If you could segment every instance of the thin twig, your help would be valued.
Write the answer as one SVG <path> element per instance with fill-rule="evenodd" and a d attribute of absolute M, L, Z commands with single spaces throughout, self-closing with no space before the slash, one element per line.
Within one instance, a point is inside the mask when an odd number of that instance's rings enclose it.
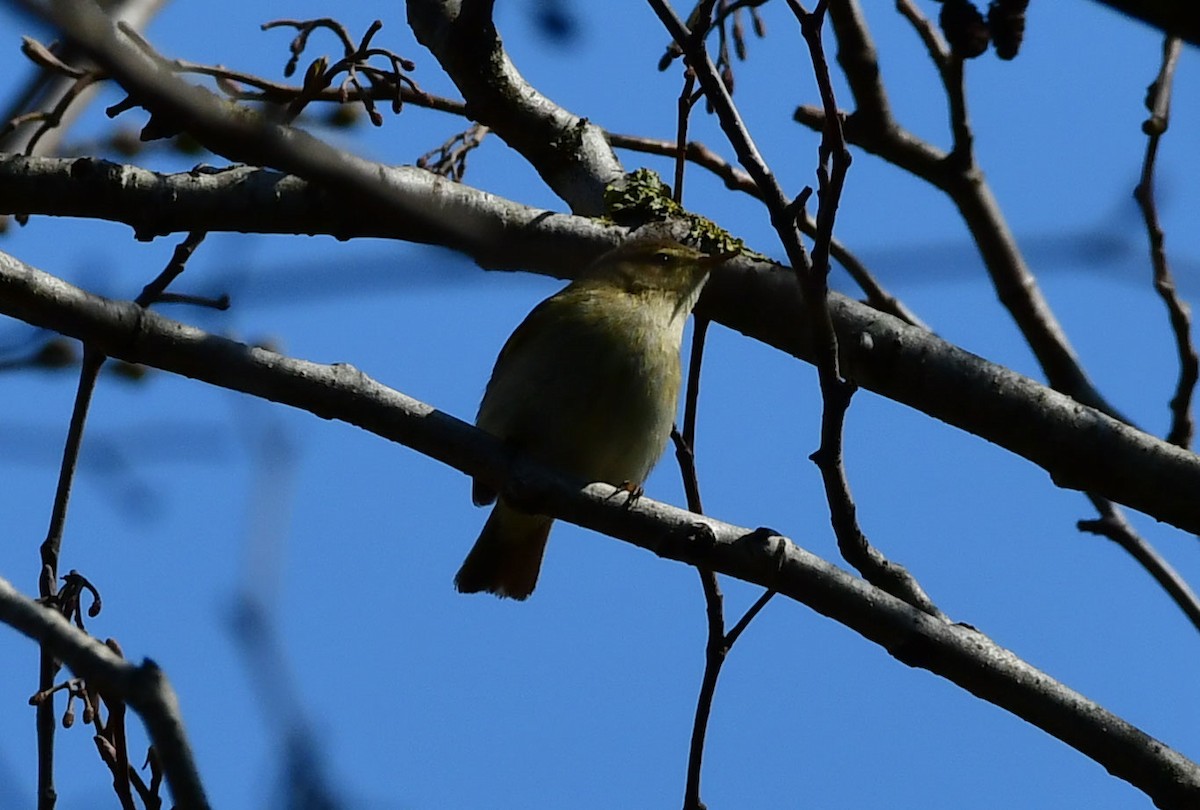
<path fill-rule="evenodd" d="M 58 565 L 61 551 L 62 537 L 87 414 L 100 368 L 105 359 L 102 353 L 90 350 L 85 346 L 80 377 L 64 450 L 47 536 L 40 548 L 42 570 L 39 586 L 40 595 L 44 600 L 57 594 Z"/>
<path fill-rule="evenodd" d="M 689 748 L 683 810 L 701 810 L 704 806 L 700 798 L 700 780 L 705 739 L 717 682 L 724 657 L 724 620 L 723 599 L 715 572 L 703 566 L 697 566 L 705 603 L 706 628 L 705 663 L 695 709 Z M 683 431 L 671 430 L 689 509 L 702 515 L 703 507 L 695 461 L 695 434 L 701 373 L 708 320 L 697 316 L 694 323 L 685 397 Z M 673 200 L 682 207 L 688 123 L 692 109 L 699 96 L 694 91 L 695 73 L 686 67 L 684 81 L 677 104 L 677 130 Z M 712 12 L 713 2 L 705 0 L 697 10 L 706 22 L 696 36 L 702 36 Z"/>
<path fill-rule="evenodd" d="M 694 323 L 684 408 L 684 419 L 682 431 L 672 429 L 671 436 L 676 452 L 676 458 L 679 465 L 689 510 L 703 515 L 703 506 L 695 463 L 695 430 L 697 415 L 700 378 L 706 334 L 709 321 L 703 318 L 696 317 Z"/>
<path fill-rule="evenodd" d="M 759 614 L 776 593 L 776 591 L 769 589 L 763 592 L 727 634 L 725 641 L 727 650 L 733 645 L 755 617 Z"/>
<path fill-rule="evenodd" d="M 730 645 L 725 636 L 723 598 L 715 571 L 703 566 L 697 566 L 705 601 L 706 626 L 705 665 L 697 700 L 689 746 L 688 762 L 685 786 L 684 810 L 702 810 L 704 806 L 700 798 L 700 777 L 707 729 L 719 674 Z M 671 437 L 674 443 L 684 485 L 689 510 L 698 514 L 703 513 L 699 484 L 695 465 L 694 442 L 701 367 L 708 320 L 697 318 L 694 326 L 685 404 L 683 432 L 672 430 Z"/>
<path fill-rule="evenodd" d="M 40 140 L 55 129 L 61 126 L 68 112 L 75 103 L 84 96 L 86 90 L 97 82 L 105 78 L 99 71 L 89 71 L 79 76 L 61 96 L 51 111 L 28 113 L 17 117 L 9 121 L 0 131 L 0 139 L 4 138 L 23 124 L 39 121 L 40 125 L 30 137 L 24 148 L 24 154 L 33 155 Z"/>
<path fill-rule="evenodd" d="M 105 360 L 104 354 L 85 346 L 80 376 L 64 449 L 47 536 L 40 547 L 41 573 L 39 580 L 39 594 L 43 600 L 51 600 L 57 593 L 58 567 L 67 512 L 88 412 L 101 367 Z M 38 768 L 37 793 L 39 810 L 53 810 L 56 803 L 56 790 L 54 784 L 54 741 L 56 722 L 54 701 L 51 697 L 38 705 L 34 714 L 37 733 Z M 48 647 L 41 647 L 39 666 L 39 691 L 51 689 L 60 667 L 59 662 Z"/>
<path fill-rule="evenodd" d="M 39 592 L 42 599 L 49 602 L 57 595 L 57 574 L 68 507 L 88 413 L 100 371 L 107 358 L 105 354 L 85 344 L 78 388 L 68 430 L 47 536 L 40 548 L 41 566 Z M 52 810 L 56 802 L 53 772 L 54 737 L 56 721 L 53 697 L 49 697 L 36 706 L 36 723 L 38 742 L 38 810 Z M 145 287 L 134 303 L 143 308 L 155 302 L 165 289 L 183 271 L 187 260 L 206 235 L 204 231 L 194 231 L 176 249 L 167 265 L 155 280 Z M 59 667 L 58 661 L 48 648 L 43 647 L 40 655 L 39 676 L 39 693 L 52 689 Z"/>
<path fill-rule="evenodd" d="M 947 57 L 940 36 L 934 36 L 911 0 L 895 0 L 902 13 L 916 26 L 947 89 L 954 148 L 949 154 L 914 136 L 892 117 L 874 49 L 858 2 L 846 0 L 831 5 L 829 13 L 839 40 L 839 59 L 858 108 L 848 119 L 845 133 L 849 142 L 879 156 L 942 190 L 957 206 L 980 251 L 995 290 L 1037 358 L 1051 386 L 1079 401 L 1124 421 L 1130 421 L 1105 399 L 1088 377 L 1063 330 L 1025 262 L 1001 212 L 972 155 L 961 69 L 950 64 L 957 61 Z M 825 127 L 826 111 L 806 105 L 795 110 L 795 120 L 817 131 Z"/>
<path fill-rule="evenodd" d="M 884 312 L 922 329 L 931 330 L 911 309 L 882 285 L 862 260 L 835 237 L 830 243 L 830 255 L 842 266 L 862 291 L 868 304 L 879 311 Z M 706 169 L 725 182 L 726 188 L 745 193 L 762 201 L 758 187 L 748 173 L 723 158 L 700 141 L 688 141 L 684 148 L 684 158 Z M 679 154 L 678 144 L 671 141 L 634 135 L 606 132 L 606 137 L 611 145 L 617 148 L 674 158 Z M 805 236 L 813 237 L 816 233 L 816 224 L 806 212 L 798 223 Z"/>
<path fill-rule="evenodd" d="M 191 232 L 174 250 L 171 258 L 162 272 L 150 283 L 146 285 L 135 301 L 138 306 L 147 307 L 157 302 L 163 294 L 167 286 L 182 273 L 188 260 L 207 235 L 207 231 L 198 230 Z"/>
<path fill-rule="evenodd" d="M 705 664 L 695 709 L 690 740 L 683 806 L 685 810 L 701 810 L 704 806 L 700 798 L 700 781 L 705 740 L 717 683 L 726 652 L 723 598 L 715 571 L 703 566 L 697 566 L 705 602 L 706 629 Z M 685 398 L 683 432 L 672 431 L 689 510 L 701 514 L 703 509 L 695 463 L 694 445 L 701 369 L 708 319 L 696 318 L 693 332 L 687 388 Z"/>
<path fill-rule="evenodd" d="M 1165 250 L 1165 235 L 1159 221 L 1154 190 L 1154 175 L 1159 143 L 1168 128 L 1172 81 L 1181 49 L 1181 39 L 1169 36 L 1163 43 L 1162 63 L 1158 75 L 1148 89 L 1146 103 L 1150 116 L 1141 126 L 1148 139 L 1140 179 L 1134 194 L 1142 213 L 1149 240 L 1154 286 L 1166 306 L 1179 360 L 1180 370 L 1175 392 L 1170 402 L 1172 421 L 1166 440 L 1182 447 L 1190 447 L 1195 431 L 1191 410 L 1192 397 L 1200 374 L 1200 359 L 1192 342 L 1190 308 L 1178 295 Z"/>
<path fill-rule="evenodd" d="M 259 101 L 280 104 L 294 103 L 303 96 L 309 101 L 341 103 L 370 100 L 394 100 L 397 94 L 404 103 L 466 117 L 465 104 L 458 100 L 429 94 L 402 84 L 398 88 L 385 83 L 371 82 L 368 87 L 357 86 L 347 91 L 337 87 L 323 87 L 316 91 L 299 86 L 274 81 L 255 75 L 219 66 L 211 66 L 180 59 L 175 59 L 165 63 L 174 71 L 181 74 L 203 75 L 215 79 L 220 90 L 228 97 L 236 100 Z M 386 79 L 391 73 L 363 71 Z M 242 89 L 241 84 L 255 89 L 259 92 L 252 92 Z"/>
<path fill-rule="evenodd" d="M 704 48 L 703 42 L 693 37 L 664 0 L 649 0 L 652 7 L 668 31 L 683 50 L 701 86 L 712 103 L 721 126 L 742 165 L 754 180 L 762 195 L 773 225 L 787 253 L 791 265 L 801 278 L 814 272 L 812 262 L 800 238 L 796 214 L 801 207 L 786 198 L 777 180 L 758 150 L 716 69 Z M 833 379 L 837 379 L 837 343 L 827 303 L 823 295 L 816 303 L 816 312 L 810 305 L 808 296 L 804 296 L 814 345 L 814 363 Z M 881 586 L 899 591 L 927 612 L 931 606 L 923 591 L 901 566 L 889 565 L 885 570 L 876 565 L 867 569 L 887 574 L 880 577 Z M 848 491 L 831 498 L 831 502 L 852 503 Z M 845 522 L 835 519 L 835 529 L 844 528 Z M 822 391 L 833 391 L 838 387 L 832 386 Z M 906 581 L 911 587 L 900 587 Z"/>
<path fill-rule="evenodd" d="M 1077 521 L 1077 528 L 1081 531 L 1104 536 L 1118 544 L 1142 565 L 1167 593 L 1198 630 L 1200 630 L 1200 600 L 1184 579 L 1150 544 L 1137 534 L 1116 505 L 1102 497 L 1090 495 L 1090 499 L 1100 513 L 1099 519 Z"/>
<path fill-rule="evenodd" d="M 682 205 L 684 178 L 687 159 L 688 129 L 691 109 L 699 97 L 694 91 L 695 81 L 695 76 L 689 69 L 685 69 L 684 83 L 677 101 L 677 130 L 674 154 L 674 172 L 673 195 L 676 202 Z"/>
<path fill-rule="evenodd" d="M 683 810 L 704 810 L 705 806 L 700 797 L 700 789 L 703 755 L 707 730 L 719 675 L 728 651 L 725 641 L 723 599 L 716 574 L 709 568 L 697 567 L 705 597 L 707 633 L 705 651 L 705 665 L 697 700 L 689 748 Z"/>
<path fill-rule="evenodd" d="M 970 126 L 966 101 L 964 73 L 965 60 L 951 49 L 933 24 L 913 5 L 912 0 L 897 0 L 896 8 L 912 25 L 923 42 L 931 59 L 936 67 L 947 97 L 953 145 L 947 159 L 952 166 L 964 171 L 974 168 L 973 133 Z"/>
<path fill-rule="evenodd" d="M 702 810 L 704 805 L 700 797 L 700 781 L 706 735 L 717 684 L 722 666 L 733 645 L 774 594 L 773 590 L 766 590 L 729 632 L 725 632 L 723 597 L 716 574 L 711 568 L 697 566 L 705 599 L 706 625 L 705 667 L 698 695 L 689 747 L 688 765 L 685 786 L 684 810 Z M 681 469 L 689 510 L 702 515 L 702 505 L 695 465 L 694 440 L 703 350 L 708 321 L 698 318 L 694 330 L 684 411 L 684 425 L 682 433 L 673 430 L 671 435 L 676 448 L 676 456 Z"/>
<path fill-rule="evenodd" d="M 700 797 L 700 783 L 705 742 L 716 687 L 723 664 L 736 635 L 731 638 L 725 632 L 723 597 L 716 574 L 710 567 L 696 566 L 705 600 L 706 627 L 705 664 L 697 700 L 690 741 L 683 807 L 687 810 L 703 810 L 704 805 Z M 672 430 L 671 437 L 674 442 L 690 512 L 704 514 L 695 461 L 695 439 L 703 355 L 709 320 L 697 315 L 694 322 L 684 407 L 683 431 Z M 694 92 L 695 72 L 688 66 L 677 106 L 678 115 L 673 199 L 682 206 L 686 162 L 688 121 L 693 107 L 702 94 Z M 708 1 L 697 8 L 702 20 L 708 20 L 714 4 Z M 754 610 L 753 615 L 744 616 L 737 631 L 738 635 L 758 611 Z M 697 40 L 703 39 L 704 23 L 693 35 Z"/>
<path fill-rule="evenodd" d="M 715 29 L 719 31 L 729 17 L 734 16 L 736 25 L 736 15 L 744 9 L 749 8 L 752 14 L 757 14 L 757 7 L 765 4 L 768 0 L 734 0 L 730 2 L 722 1 L 720 7 L 716 9 L 716 14 L 705 35 Z M 681 56 L 683 52 L 677 42 L 673 40 L 666 45 L 666 50 L 658 65 L 659 70 L 665 70 L 673 60 Z M 688 25 L 692 25 L 695 17 L 701 16 L 698 2 L 697 8 L 689 18 Z M 761 38 L 761 22 L 756 16 L 756 30 Z"/>
<path fill-rule="evenodd" d="M 788 0 L 808 48 L 824 109 L 826 122 L 819 151 L 817 231 L 812 251 L 812 270 L 800 276 L 816 345 L 824 360 L 816 365 L 823 404 L 819 448 L 810 456 L 821 472 L 832 524 L 842 556 L 859 570 L 867 580 L 937 618 L 946 618 L 906 568 L 889 560 L 870 543 L 857 520 L 857 512 L 844 463 L 843 442 L 845 417 L 857 386 L 840 373 L 837 337 L 828 306 L 829 257 L 835 219 L 851 158 L 846 142 L 822 39 L 826 2 L 821 0 L 810 14 L 797 0 Z"/>
<path fill-rule="evenodd" d="M 465 130 L 454 135 L 439 147 L 424 154 L 416 162 L 417 166 L 457 182 L 464 180 L 468 155 L 481 145 L 489 132 L 489 128 L 481 124 L 473 123 Z"/>
<path fill-rule="evenodd" d="M 285 68 L 285 72 L 289 74 L 294 71 L 299 57 L 306 47 L 309 36 L 318 29 L 324 28 L 334 33 L 340 41 L 346 53 L 352 53 L 355 49 L 355 45 L 344 25 L 332 18 L 320 18 L 309 20 L 280 19 L 264 23 L 260 26 L 260 30 L 265 31 L 280 27 L 289 27 L 297 29 L 298 33 L 289 45 L 289 49 L 293 56 Z"/>
<path fill-rule="evenodd" d="M 864 294 L 865 303 L 876 309 L 899 319 L 911 325 L 927 331 L 933 330 L 900 299 L 889 292 L 859 258 L 835 238 L 831 238 L 829 244 L 829 254 L 843 268 Z M 807 235 L 816 235 L 816 224 L 805 212 L 800 222 L 801 229 Z"/>
<path fill-rule="evenodd" d="M 946 70 L 952 57 L 949 45 L 936 26 L 909 0 L 896 0 L 896 9 L 911 25 L 924 45 L 931 59 L 941 73 Z"/>
<path fill-rule="evenodd" d="M 722 158 L 703 143 L 696 141 L 688 141 L 684 147 L 684 155 L 686 159 L 708 170 L 722 180 L 728 189 L 742 192 L 761 200 L 758 188 L 749 174 Z M 678 154 L 679 148 L 677 142 L 668 140 L 605 131 L 605 137 L 613 147 L 672 158 Z"/>
<path fill-rule="evenodd" d="M 707 331 L 710 321 L 703 317 L 695 317 L 694 322 L 692 347 L 689 362 L 689 371 L 684 408 L 684 419 L 682 437 L 689 448 L 694 448 L 700 381 L 700 372 Z"/>
<path fill-rule="evenodd" d="M 231 305 L 231 298 L 227 293 L 214 297 L 201 296 L 190 294 L 164 292 L 158 295 L 157 304 L 183 304 L 222 311 L 228 310 Z"/>

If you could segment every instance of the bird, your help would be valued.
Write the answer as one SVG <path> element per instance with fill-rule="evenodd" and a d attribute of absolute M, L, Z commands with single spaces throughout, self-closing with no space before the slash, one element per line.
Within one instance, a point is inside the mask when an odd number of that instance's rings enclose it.
<path fill-rule="evenodd" d="M 708 255 L 673 239 L 653 236 L 635 238 L 600 256 L 568 286 L 538 304 L 513 332 L 500 351 L 479 408 L 475 425 L 503 442 L 506 447 L 575 479 L 610 483 L 635 495 L 665 449 L 676 414 L 681 380 L 680 352 L 685 324 L 713 267 L 736 254 Z M 495 504 L 480 534 L 455 577 L 456 590 L 463 593 L 485 592 L 517 600 L 528 599 L 536 586 L 553 519 L 521 510 L 480 479 L 473 479 L 472 496 L 476 506 Z"/>

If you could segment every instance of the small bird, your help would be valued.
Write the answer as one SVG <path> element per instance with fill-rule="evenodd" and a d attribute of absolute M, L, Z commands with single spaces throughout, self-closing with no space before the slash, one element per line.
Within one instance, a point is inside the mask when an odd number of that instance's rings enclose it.
<path fill-rule="evenodd" d="M 504 442 L 507 446 L 576 479 L 602 482 L 637 490 L 664 451 L 676 413 L 681 379 L 680 352 L 684 327 L 712 267 L 735 254 L 707 255 L 668 238 L 636 238 L 598 258 L 578 279 L 534 308 L 508 339 L 498 357 L 476 419 L 476 425 Z M 488 592 L 521 601 L 535 588 L 553 519 L 519 510 L 478 479 L 473 481 L 474 504 L 496 503 L 483 529 L 456 576 L 455 587 L 462 593 Z"/>

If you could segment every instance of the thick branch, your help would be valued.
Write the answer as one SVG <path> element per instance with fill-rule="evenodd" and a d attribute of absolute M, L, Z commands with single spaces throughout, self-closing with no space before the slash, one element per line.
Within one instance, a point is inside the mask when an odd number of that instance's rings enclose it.
<path fill-rule="evenodd" d="M 391 206 L 347 205 L 344 199 L 296 176 L 248 166 L 165 175 L 132 166 L 91 158 L 31 158 L 0 154 L 0 212 L 96 218 L 129 224 L 139 239 L 199 230 L 259 233 L 326 234 L 342 239 L 371 236 L 455 247 L 470 253 L 516 248 L 521 233 L 532 227 L 545 237 L 565 223 L 586 221 L 523 205 L 443 178 L 424 169 L 370 164 L 373 179 L 399 207 L 422 211 L 420 216 L 395 216 Z M 430 227 L 430 222 L 455 222 L 455 228 Z M 615 234 L 595 247 L 616 243 Z"/>
<path fill-rule="evenodd" d="M 453 219 L 467 226 L 456 240 L 424 230 L 416 223 L 367 208 L 352 220 L 336 195 L 324 194 L 299 179 L 263 170 L 239 168 L 210 175 L 161 175 L 101 161 L 0 157 L 0 213 L 53 213 L 128 221 L 150 233 L 199 229 L 374 236 L 446 245 L 469 255 L 484 267 L 529 270 L 560 276 L 622 240 L 623 230 L 588 219 L 533 209 L 415 169 L 379 169 L 379 181 L 438 218 Z M 830 313 L 838 332 L 842 372 L 859 385 L 1000 445 L 1045 468 L 1060 486 L 1099 493 L 1192 532 L 1200 534 L 1200 458 L 1105 417 L 1025 377 L 962 350 L 921 329 L 914 328 L 833 291 L 829 293 Z M 700 303 L 700 314 L 809 362 L 812 349 L 796 324 L 806 310 L 793 273 L 777 266 L 741 259 L 729 263 L 710 282 Z M 68 332 L 73 316 L 45 301 L 38 323 Z M 7 313 L 24 317 L 9 303 Z"/>
<path fill-rule="evenodd" d="M 1200 6 L 1193 2 L 1180 2 L 1180 0 L 1094 0 L 1100 3 L 1148 23 L 1160 29 L 1169 36 L 1178 37 L 1194 45 L 1200 45 Z"/>
<path fill-rule="evenodd" d="M 932 335 L 831 292 L 829 299 L 831 315 L 838 331 L 843 373 L 858 384 L 992 441 L 1044 467 L 1059 486 L 1101 494 L 1194 533 L 1200 533 L 1200 500 L 1194 498 L 1200 484 L 1200 458 L 1129 426 L 1001 366 L 987 362 Z M 789 274 L 761 266 L 751 269 L 742 264 L 737 271 L 717 274 L 710 282 L 697 312 L 804 359 L 812 355 L 793 325 L 801 306 L 800 294 Z M 728 298 L 756 301 L 756 311 L 735 304 Z"/>
<path fill-rule="evenodd" d="M 408 20 L 418 40 L 432 52 L 464 97 L 468 116 L 490 128 L 531 163 L 551 189 L 577 214 L 597 216 L 603 213 L 603 188 L 624 173 L 601 129 L 555 104 L 526 82 L 508 57 L 492 19 L 492 0 L 408 0 Z"/>
<path fill-rule="evenodd" d="M 374 206 L 453 239 L 463 228 L 453 220 L 433 218 L 380 177 L 381 165 L 335 148 L 302 131 L 273 122 L 251 110 L 225 102 L 207 90 L 179 79 L 164 62 L 156 61 L 128 41 L 94 3 L 83 0 L 51 0 L 45 16 L 73 39 L 129 93 L 136 103 L 149 110 L 163 128 L 185 130 L 207 149 L 234 161 L 272 167 L 302 176 L 344 197 L 343 203 L 356 209 Z"/>
<path fill-rule="evenodd" d="M 209 334 L 133 305 L 97 297 L 0 254 L 0 300 L 16 316 L 79 337 L 110 356 L 150 365 L 224 387 L 297 407 L 328 419 L 338 419 L 410 447 L 513 495 L 533 508 L 626 541 L 667 558 L 701 566 L 775 590 L 847 626 L 881 646 L 906 665 L 928 669 L 1047 731 L 1148 793 L 1160 807 L 1193 807 L 1200 798 L 1200 767 L 1001 648 L 976 631 L 929 616 L 812 555 L 770 530 L 751 531 L 642 498 L 630 507 L 610 486 L 595 483 L 582 488 L 506 451 L 498 441 L 474 427 L 389 388 L 346 365 L 324 365 L 296 360 Z"/>

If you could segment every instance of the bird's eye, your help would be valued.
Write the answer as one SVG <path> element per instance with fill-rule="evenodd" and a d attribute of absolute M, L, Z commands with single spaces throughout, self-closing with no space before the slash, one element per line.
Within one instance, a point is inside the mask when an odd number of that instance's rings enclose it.
<path fill-rule="evenodd" d="M 661 251 L 654 254 L 654 260 L 658 265 L 664 266 L 668 265 L 672 262 L 672 258 L 671 254 L 665 251 Z"/>

